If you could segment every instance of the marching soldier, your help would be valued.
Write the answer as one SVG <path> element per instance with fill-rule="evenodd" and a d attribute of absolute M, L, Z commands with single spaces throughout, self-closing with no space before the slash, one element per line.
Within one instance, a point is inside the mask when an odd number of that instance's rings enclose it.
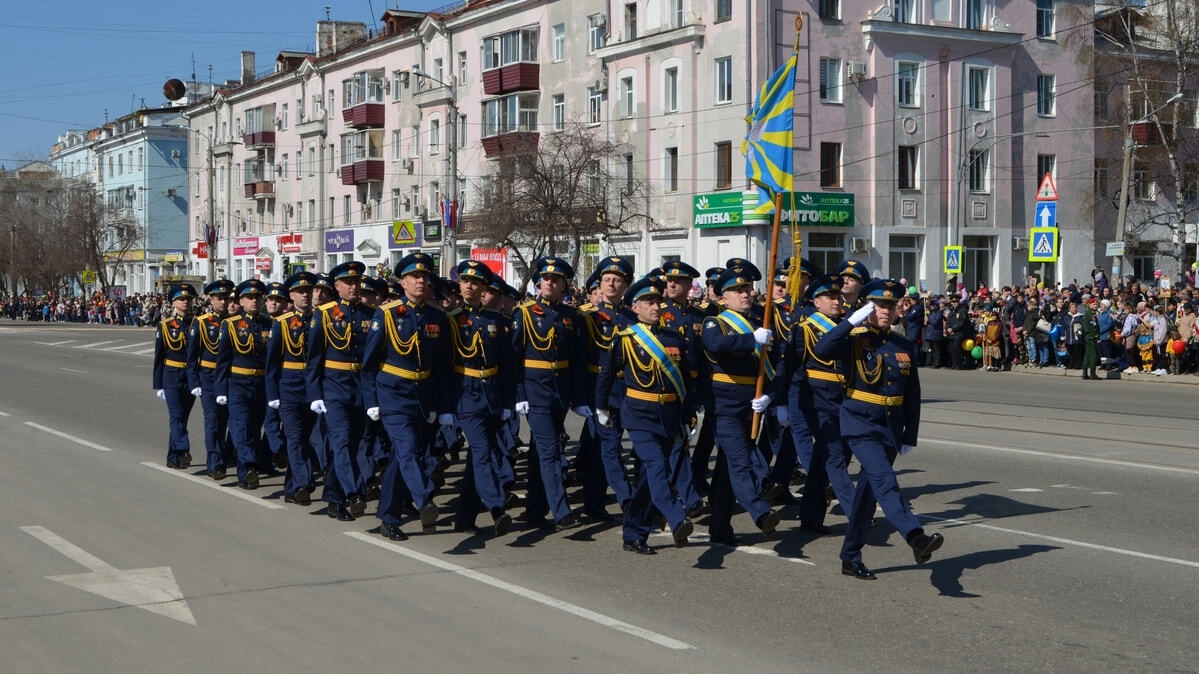
<path fill-rule="evenodd" d="M 661 327 L 661 288 L 646 277 L 631 286 L 624 298 L 637 320 L 613 335 L 610 349 L 603 355 L 595 392 L 596 418 L 602 426 L 613 420 L 613 403 L 622 405 L 622 419 L 631 439 L 633 450 L 641 462 L 641 468 L 624 516 L 623 549 L 641 554 L 656 554 L 646 543 L 657 511 L 669 522 L 676 547 L 684 547 L 694 528 L 679 497 L 673 490 L 670 457 L 681 452 L 680 447 L 694 426 L 695 398 L 686 341 L 679 332 Z M 612 396 L 620 389 L 622 396 Z"/>
<path fill-rule="evenodd" d="M 436 525 L 438 510 L 432 499 L 434 491 L 428 446 L 436 424 L 451 425 L 455 423 L 449 400 L 450 367 L 449 328 L 443 311 L 432 303 L 434 261 L 425 253 L 413 253 L 400 260 L 395 269 L 405 293 L 404 298 L 384 304 L 374 314 L 366 339 L 363 358 L 362 394 L 369 419 L 381 421 L 391 444 L 391 456 L 383 475 L 377 514 L 381 521 L 380 534 L 394 541 L 408 538 L 399 526 L 409 497 L 418 509 L 422 527 L 427 533 Z"/>
<path fill-rule="evenodd" d="M 695 382 L 692 386 L 693 401 L 697 411 L 710 396 L 710 372 L 705 358 L 695 357 L 702 349 L 702 326 L 706 316 L 703 310 L 691 304 L 688 297 L 693 281 L 699 274 L 696 269 L 680 261 L 666 261 L 660 268 L 660 277 L 663 283 L 663 301 L 660 308 L 660 323 L 662 327 L 677 332 L 683 339 L 691 370 L 685 374 Z M 692 466 L 692 457 L 688 455 L 686 442 L 677 445 L 677 453 L 671 457 L 671 471 L 675 487 L 687 510 L 688 516 L 694 518 L 702 514 L 706 507 L 696 486 Z"/>
<path fill-rule="evenodd" d="M 269 319 L 259 313 L 265 286 L 261 281 L 250 279 L 238 284 L 235 293 L 243 313 L 224 319 L 220 331 L 215 384 L 217 396 L 216 402 L 229 407 L 229 434 L 237 456 L 239 485 L 246 490 L 258 489 L 259 484 L 259 459 L 266 456 L 262 433 L 266 405 L 265 390 L 265 362 L 266 346 L 271 327 Z"/>
<path fill-rule="evenodd" d="M 159 324 L 155 333 L 155 347 L 153 371 L 153 387 L 158 398 L 166 402 L 169 416 L 169 435 L 166 465 L 172 468 L 184 469 L 190 467 L 192 461 L 188 431 L 188 421 L 195 399 L 188 381 L 189 330 L 191 322 L 191 304 L 196 295 L 194 287 L 187 283 L 172 285 L 168 296 L 171 303 L 172 315 L 165 317 Z"/>
<path fill-rule="evenodd" d="M 698 492 L 705 493 L 709 492 L 708 479 L 708 468 L 712 453 L 715 447 L 714 416 L 714 404 L 710 384 L 705 376 L 703 405 L 704 415 L 691 458 L 693 481 Z M 720 276 L 726 270 L 722 267 L 711 267 L 705 271 L 705 300 L 698 305 L 698 309 L 706 316 L 715 316 L 723 310 L 720 301 L 720 294 L 717 289 Z M 706 358 L 701 361 L 706 372 L 711 370 Z M 702 347 L 702 324 L 699 337 Z"/>
<path fill-rule="evenodd" d="M 555 529 L 561 531 L 582 526 L 579 516 L 571 511 L 566 498 L 564 477 L 563 426 L 567 408 L 585 418 L 592 416 L 583 387 L 587 348 L 585 330 L 575 309 L 563 302 L 566 286 L 575 273 L 567 263 L 556 257 L 542 257 L 535 265 L 539 296 L 519 306 L 513 316 L 514 375 L 516 386 L 516 413 L 527 416 L 536 455 L 529 458 L 528 494 L 526 502 L 526 519 L 533 524 L 543 522 L 547 511 L 553 518 Z"/>
<path fill-rule="evenodd" d="M 269 408 L 275 410 L 280 418 L 286 445 L 288 468 L 284 486 L 284 501 L 304 506 L 310 505 L 316 478 L 311 469 L 317 458 L 311 442 L 316 415 L 309 409 L 305 373 L 308 353 L 307 342 L 309 323 L 311 319 L 313 287 L 317 279 L 315 274 L 308 272 L 297 272 L 285 280 L 284 284 L 294 309 L 274 318 L 267 346 L 266 375 L 265 385 Z"/>
<path fill-rule="evenodd" d="M 368 500 L 378 499 L 381 493 L 381 477 L 392 451 L 390 442 L 380 421 L 367 416 L 363 431 L 362 448 L 357 457 L 357 469 L 365 483 L 363 495 Z M 384 303 L 390 301 L 391 290 L 387 281 L 381 277 L 363 276 L 360 289 L 362 306 L 372 315 Z M 403 292 L 401 287 L 398 299 L 403 297 Z"/>
<path fill-rule="evenodd" d="M 263 433 L 275 467 L 279 469 L 285 468 L 287 464 L 287 450 L 278 408 L 268 404 L 265 412 Z M 266 289 L 264 298 L 265 312 L 266 317 L 274 324 L 275 319 L 287 311 L 290 300 L 289 294 L 283 282 L 271 282 L 265 284 Z M 278 398 L 267 396 L 268 403 Z"/>
<path fill-rule="evenodd" d="M 360 285 L 365 266 L 356 260 L 336 265 L 329 273 L 337 299 L 320 305 L 314 311 L 308 335 L 309 358 L 305 372 L 310 410 L 324 417 L 329 458 L 322 498 L 328 505 L 327 516 L 349 522 L 365 512 L 365 479 L 357 470 L 357 460 L 361 447 L 366 418 L 361 383 L 362 355 L 365 336 L 371 322 L 371 314 L 360 302 Z"/>
<path fill-rule="evenodd" d="M 204 288 L 210 310 L 195 318 L 189 330 L 188 380 L 192 395 L 200 398 L 204 421 L 207 473 L 213 480 L 223 480 L 226 476 L 225 458 L 230 452 L 228 433 L 228 407 L 216 403 L 216 374 L 220 327 L 228 312 L 230 297 L 234 290 L 234 283 L 223 279 L 207 284 Z"/>
<path fill-rule="evenodd" d="M 731 526 L 734 501 L 749 513 L 756 525 L 768 538 L 773 536 L 780 519 L 778 513 L 772 510 L 759 490 L 759 481 L 766 471 L 762 456 L 750 442 L 751 412 L 765 413 L 772 398 L 768 393 L 754 399 L 759 358 L 766 357 L 764 351 L 771 341 L 774 332 L 766 328 L 753 328 L 750 319 L 752 305 L 751 290 L 754 280 L 762 277 L 757 269 L 751 266 L 726 268 L 717 281 L 725 309 L 717 315 L 705 320 L 701 339 L 712 367 L 712 379 L 715 439 L 719 447 L 710 498 L 712 509 L 710 532 L 712 541 L 732 546 L 739 545 Z"/>
<path fill-rule="evenodd" d="M 842 262 L 838 269 L 837 275 L 841 278 L 843 314 L 848 314 L 861 307 L 863 303 L 859 297 L 864 285 L 871 281 L 871 277 L 864 263 L 851 259 Z"/>
<path fill-rule="evenodd" d="M 512 491 L 515 481 L 514 459 L 518 442 L 520 416 L 512 413 L 503 416 L 497 439 L 497 468 L 507 504 L 516 497 Z M 485 308 L 500 313 L 505 319 L 505 328 L 509 336 L 509 350 L 511 346 L 510 336 L 512 312 L 515 300 L 519 298 L 519 293 L 495 274 L 482 293 L 482 303 Z M 505 394 L 509 400 L 513 399 L 515 392 L 515 382 L 510 373 L 506 375 Z M 515 356 L 505 362 L 503 368 L 510 368 Z"/>
<path fill-rule="evenodd" d="M 897 301 L 906 291 L 899 282 L 888 279 L 876 279 L 863 286 L 861 293 L 867 304 L 853 313 L 848 320 L 829 330 L 812 349 L 822 359 L 841 358 L 847 365 L 845 374 L 846 396 L 840 411 L 840 432 L 862 467 L 849 514 L 849 526 L 841 552 L 842 574 L 865 580 L 874 580 L 877 576 L 863 563 L 861 555 L 877 501 L 889 522 L 897 528 L 911 547 L 917 565 L 928 561 L 944 540 L 940 533 L 927 535 L 906 500 L 902 498 L 892 465 L 897 455 L 909 453 L 917 444 L 921 394 L 914 346 L 909 340 L 890 331 L 897 314 Z"/>

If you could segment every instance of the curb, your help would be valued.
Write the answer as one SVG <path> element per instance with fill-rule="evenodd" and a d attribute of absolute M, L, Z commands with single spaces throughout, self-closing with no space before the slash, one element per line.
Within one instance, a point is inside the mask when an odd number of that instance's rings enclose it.
<path fill-rule="evenodd" d="M 1098 371 L 1102 380 L 1113 381 L 1157 382 L 1171 384 L 1191 386 L 1199 386 L 1199 375 L 1195 374 L 1171 375 L 1155 375 L 1142 373 L 1126 374 L 1121 371 L 1112 371 L 1108 372 Z M 1054 376 L 1075 378 L 1081 380 L 1081 370 L 1069 370 L 1050 366 L 1042 368 L 1038 368 L 1025 365 L 1012 365 L 1010 372 L 1041 376 Z"/>

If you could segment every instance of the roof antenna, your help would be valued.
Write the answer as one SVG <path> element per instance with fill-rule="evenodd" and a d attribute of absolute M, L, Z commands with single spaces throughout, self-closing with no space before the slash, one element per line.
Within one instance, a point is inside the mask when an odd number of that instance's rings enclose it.
<path fill-rule="evenodd" d="M 327 21 L 331 20 L 330 13 L 331 9 L 331 5 L 324 5 L 324 9 L 326 13 L 326 19 Z"/>

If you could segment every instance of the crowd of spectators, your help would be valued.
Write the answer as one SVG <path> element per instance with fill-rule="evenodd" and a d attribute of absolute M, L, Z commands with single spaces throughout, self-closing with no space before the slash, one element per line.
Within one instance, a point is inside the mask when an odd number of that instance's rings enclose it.
<path fill-rule="evenodd" d="M 121 298 L 108 298 L 99 292 L 89 297 L 69 295 L 49 295 L 38 297 L 26 294 L 15 297 L 0 296 L 0 315 L 12 320 L 51 322 L 66 322 L 134 326 L 140 327 L 152 325 L 159 321 L 168 306 L 165 296 L 154 294 L 136 294 Z"/>

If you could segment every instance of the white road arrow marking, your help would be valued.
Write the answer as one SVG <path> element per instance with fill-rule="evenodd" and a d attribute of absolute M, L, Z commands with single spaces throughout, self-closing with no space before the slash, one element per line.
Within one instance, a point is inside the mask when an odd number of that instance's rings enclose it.
<path fill-rule="evenodd" d="M 195 626 L 196 621 L 174 577 L 170 567 L 151 567 L 138 569 L 120 570 L 110 565 L 43 527 L 34 525 L 21 527 L 21 529 L 81 565 L 89 569 L 89 573 L 49 576 L 45 578 L 127 605 L 143 609 L 187 624 Z"/>

